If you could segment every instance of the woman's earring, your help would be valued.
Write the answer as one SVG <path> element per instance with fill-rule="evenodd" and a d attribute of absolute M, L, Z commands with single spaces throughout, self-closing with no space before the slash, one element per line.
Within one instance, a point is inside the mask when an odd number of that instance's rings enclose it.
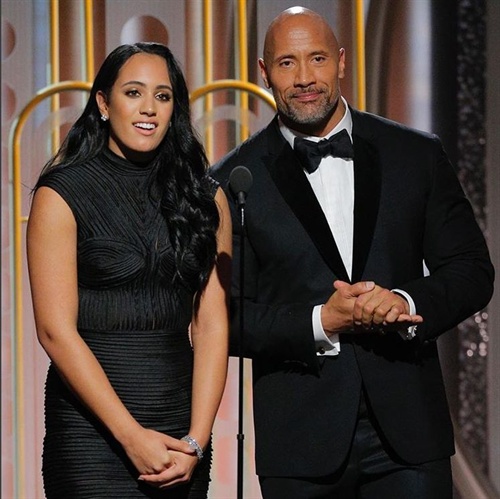
<path fill-rule="evenodd" d="M 102 113 L 100 119 L 104 122 L 108 121 L 109 118 L 103 114 Z"/>

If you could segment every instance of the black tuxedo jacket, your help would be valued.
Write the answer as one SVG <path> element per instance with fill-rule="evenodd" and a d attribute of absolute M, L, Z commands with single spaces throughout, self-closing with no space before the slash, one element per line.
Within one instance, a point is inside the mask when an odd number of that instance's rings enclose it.
<path fill-rule="evenodd" d="M 327 301 L 333 290 L 333 280 L 350 281 L 324 214 L 293 151 L 280 132 L 276 119 L 224 158 L 213 168 L 213 175 L 228 192 L 228 178 L 234 166 L 245 165 L 253 174 L 253 184 L 246 201 L 244 354 L 253 359 L 253 387 L 257 474 L 264 476 L 321 476 L 334 472 L 347 456 L 354 430 L 362 385 L 384 438 L 400 458 L 413 464 L 446 457 L 454 452 L 452 430 L 435 341 L 437 337 L 486 305 L 492 295 L 493 271 L 485 242 L 458 180 L 438 138 L 373 115 L 352 110 L 353 125 L 355 196 L 352 282 L 369 279 L 386 288 L 401 288 L 410 294 L 425 322 L 418 326 L 417 338 L 405 342 L 397 333 L 352 335 L 340 334 L 341 352 L 337 357 L 318 357 L 312 333 L 312 308 Z M 234 339 L 238 332 L 240 216 L 233 201 L 234 261 L 232 317 Z M 431 274 L 424 277 L 423 260 Z"/>

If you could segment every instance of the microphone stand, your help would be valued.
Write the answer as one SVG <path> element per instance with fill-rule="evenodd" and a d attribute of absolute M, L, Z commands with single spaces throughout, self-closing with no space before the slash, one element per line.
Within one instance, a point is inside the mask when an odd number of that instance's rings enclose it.
<path fill-rule="evenodd" d="M 244 326 L 244 268 L 245 210 L 244 211 L 245 203 L 244 193 L 240 192 L 238 196 L 238 205 L 240 212 L 240 242 L 239 281 L 239 329 L 238 336 L 239 340 L 238 351 L 239 362 L 238 407 L 238 423 L 237 446 L 237 499 L 243 499 L 243 459 L 244 443 L 243 420 L 244 386 L 244 361 L 243 348 Z"/>
<path fill-rule="evenodd" d="M 245 212 L 244 208 L 247 194 L 252 185 L 253 180 L 251 172 L 245 166 L 236 166 L 231 172 L 229 176 L 229 187 L 232 193 L 236 198 L 237 202 L 237 206 L 240 213 L 240 242 L 239 283 L 240 294 L 239 295 L 239 326 L 238 337 L 239 343 L 238 347 L 239 367 L 238 408 L 237 460 L 237 499 L 243 499 L 243 453 L 244 447 L 243 418 L 244 374 L 244 353 L 243 349 L 244 337 L 244 270 L 245 266 L 244 261 L 245 257 L 244 253 L 245 235 Z"/>

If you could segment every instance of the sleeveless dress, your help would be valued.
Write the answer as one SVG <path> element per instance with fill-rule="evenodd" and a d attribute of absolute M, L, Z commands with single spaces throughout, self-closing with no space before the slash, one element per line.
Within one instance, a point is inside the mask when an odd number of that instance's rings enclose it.
<path fill-rule="evenodd" d="M 38 185 L 53 188 L 69 204 L 77 223 L 78 291 L 79 295 L 78 331 L 101 364 L 120 399 L 141 425 L 179 438 L 189 433 L 193 358 L 188 329 L 192 314 L 193 292 L 180 286 L 171 286 L 175 267 L 166 223 L 152 194 L 154 167 L 133 164 L 106 149 L 96 158 L 83 165 L 53 170 L 42 178 Z M 48 372 L 45 395 L 45 434 L 43 450 L 43 478 L 47 499 L 120 498 L 206 498 L 208 488 L 211 456 L 210 447 L 196 468 L 190 483 L 170 490 L 160 490 L 137 480 L 138 473 L 119 444 L 106 429 L 76 398 L 60 378 L 52 364 Z M 212 184 L 214 194 L 217 186 Z"/>

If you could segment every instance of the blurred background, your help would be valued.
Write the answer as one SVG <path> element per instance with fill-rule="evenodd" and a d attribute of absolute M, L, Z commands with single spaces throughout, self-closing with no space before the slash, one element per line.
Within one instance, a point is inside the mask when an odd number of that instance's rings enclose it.
<path fill-rule="evenodd" d="M 24 239 L 31 190 L 41 169 L 83 108 L 94 74 L 106 56 L 117 45 L 139 41 L 159 41 L 169 46 L 183 67 L 191 94 L 193 119 L 212 163 L 268 122 L 274 115 L 274 101 L 261 83 L 257 65 L 268 24 L 280 11 L 298 4 L 313 9 L 329 20 L 346 52 L 347 74 L 341 90 L 351 105 L 439 135 L 455 166 L 487 239 L 496 269 L 500 269 L 500 66 L 500 0 L 68 0 L 1 0 L 2 71 L 1 90 L 2 316 L 1 359 L 2 463 L 1 497 L 7 499 L 44 499 L 40 473 L 43 432 L 43 394 L 48 358 L 36 341 L 25 261 Z M 498 290 L 489 306 L 438 340 L 455 429 L 457 453 L 453 458 L 455 499 L 499 498 L 500 484 L 500 294 Z M 230 374 L 215 429 L 211 499 L 232 499 L 236 498 L 237 426 L 237 360 L 231 359 Z M 251 403 L 251 366 L 245 365 L 245 399 L 244 498 L 261 499 L 254 469 Z"/>

